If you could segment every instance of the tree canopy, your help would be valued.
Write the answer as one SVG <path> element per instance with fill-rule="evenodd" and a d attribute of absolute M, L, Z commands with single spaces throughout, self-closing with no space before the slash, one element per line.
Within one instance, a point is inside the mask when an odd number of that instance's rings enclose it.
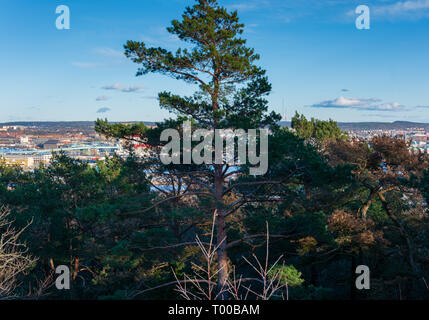
<path fill-rule="evenodd" d="M 257 63 L 259 56 L 247 45 L 237 11 L 229 11 L 214 0 L 197 0 L 195 5 L 186 9 L 180 20 L 173 20 L 167 31 L 181 39 L 183 46 L 173 53 L 165 49 L 148 47 L 144 42 L 128 41 L 125 45 L 125 55 L 137 64 L 137 76 L 159 73 L 189 84 L 196 91 L 191 97 L 165 91 L 159 93 L 159 105 L 176 115 L 149 128 L 141 123 L 129 125 L 97 119 L 94 130 L 107 137 L 120 140 L 129 150 L 128 156 L 111 156 L 92 165 L 60 153 L 54 154 L 52 162 L 29 172 L 0 160 L 0 205 L 4 205 L 7 218 L 0 214 L 0 230 L 7 228 L 14 240 L 11 247 L 17 254 L 18 268 L 12 268 L 13 279 L 7 279 L 9 290 L 0 290 L 0 298 L 19 297 L 42 299 L 226 299 L 263 299 L 285 297 L 296 299 L 419 299 L 429 297 L 426 281 L 429 277 L 428 156 L 412 150 L 404 139 L 381 136 L 368 141 L 349 138 L 333 120 L 323 121 L 296 114 L 292 121 L 292 130 L 279 127 L 280 115 L 270 111 L 267 97 L 272 89 L 264 71 Z M 190 120 L 194 129 L 268 129 L 268 170 L 263 176 L 249 175 L 249 164 L 165 164 L 160 161 L 160 150 L 167 143 L 159 138 L 165 129 L 176 129 L 183 141 L 182 122 Z M 58 291 L 53 285 L 57 265 L 67 265 L 71 272 L 71 291 Z M 357 265 L 367 265 L 371 270 L 372 291 L 358 291 L 355 285 Z M 143 156 L 134 151 L 133 142 L 146 145 L 146 152 Z M 0 263 L 7 260 L 0 242 Z M 247 285 L 237 287 L 239 278 Z M 0 285 L 4 280 L 0 269 Z"/>

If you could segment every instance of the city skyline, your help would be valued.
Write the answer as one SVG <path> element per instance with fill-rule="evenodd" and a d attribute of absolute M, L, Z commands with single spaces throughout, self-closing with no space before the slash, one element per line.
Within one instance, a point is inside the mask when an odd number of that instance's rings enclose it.
<path fill-rule="evenodd" d="M 246 25 L 243 36 L 261 57 L 259 64 L 265 69 L 274 89 L 269 98 L 271 110 L 287 114 L 289 121 L 296 110 L 310 117 L 346 122 L 363 121 L 402 121 L 429 122 L 429 82 L 427 71 L 429 66 L 427 32 L 429 28 L 429 1 L 317 1 L 226 1 L 219 2 L 231 10 L 237 9 L 242 22 Z M 47 1 L 36 4 L 24 0 L 16 1 L 4 0 L 0 5 L 0 37 L 5 48 L 0 54 L 1 81 L 0 122 L 23 121 L 92 121 L 98 118 L 107 118 L 111 121 L 157 121 L 174 116 L 159 108 L 156 98 L 158 92 L 165 90 L 181 94 L 190 94 L 195 88 L 157 75 L 135 77 L 138 66 L 124 57 L 122 46 L 128 40 L 144 41 L 149 46 L 159 46 L 174 50 L 183 44 L 167 33 L 164 26 L 183 12 L 184 7 L 192 5 L 192 0 L 103 2 L 99 1 Z M 354 8 L 362 4 L 368 5 L 371 10 L 371 30 L 356 30 Z M 56 30 L 56 7 L 62 4 L 69 6 L 71 14 L 71 30 Z"/>

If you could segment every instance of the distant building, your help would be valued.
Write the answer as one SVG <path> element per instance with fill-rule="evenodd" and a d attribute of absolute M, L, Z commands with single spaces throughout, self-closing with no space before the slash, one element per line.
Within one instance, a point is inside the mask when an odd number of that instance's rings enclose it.
<path fill-rule="evenodd" d="M 59 145 L 59 141 L 57 140 L 49 140 L 47 141 L 42 144 L 42 148 L 45 149 L 58 149 Z"/>
<path fill-rule="evenodd" d="M 30 141 L 28 136 L 23 136 L 21 137 L 20 138 L 20 143 L 23 144 L 29 144 Z"/>
<path fill-rule="evenodd" d="M 14 138 L 15 137 L 5 136 L 0 136 L 0 144 L 5 145 L 15 145 L 20 143 L 20 139 Z"/>
<path fill-rule="evenodd" d="M 19 130 L 24 130 L 26 127 L 25 126 L 13 125 L 2 126 L 2 131 L 7 130 L 5 131 L 12 130 L 16 131 Z"/>
<path fill-rule="evenodd" d="M 6 165 L 10 166 L 17 165 L 25 169 L 30 169 L 34 167 L 34 158 L 23 155 L 7 155 L 2 158 Z"/>
<path fill-rule="evenodd" d="M 51 162 L 52 158 L 52 155 L 50 154 L 48 155 L 35 155 L 34 158 L 34 167 L 36 168 L 40 166 L 41 164 L 46 165 L 47 165 Z"/>

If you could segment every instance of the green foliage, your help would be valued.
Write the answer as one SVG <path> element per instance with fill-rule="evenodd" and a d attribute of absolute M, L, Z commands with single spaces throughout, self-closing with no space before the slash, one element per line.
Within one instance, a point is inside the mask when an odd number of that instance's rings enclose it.
<path fill-rule="evenodd" d="M 173 20 L 171 27 L 167 28 L 168 32 L 176 36 L 186 44 L 186 48 L 180 48 L 174 53 L 162 48 L 148 48 L 144 42 L 128 41 L 125 47 L 125 55 L 140 66 L 136 75 L 143 75 L 149 73 L 159 73 L 194 84 L 198 84 L 200 90 L 190 97 L 184 97 L 168 92 L 159 93 L 160 106 L 179 115 L 191 116 L 194 120 L 204 127 L 254 128 L 274 123 L 280 119 L 277 114 L 263 115 L 267 110 L 267 102 L 264 97 L 271 91 L 271 86 L 264 76 L 265 72 L 254 63 L 260 58 L 252 48 L 246 47 L 246 40 L 241 37 L 244 25 L 240 22 L 236 11 L 230 13 L 215 0 L 198 0 L 194 6 L 188 7 L 182 16 L 182 20 Z M 118 136 L 117 127 L 112 127 L 110 131 L 111 136 Z M 105 123 L 100 123 L 98 130 L 102 133 Z"/>
<path fill-rule="evenodd" d="M 304 281 L 305 280 L 300 277 L 302 277 L 302 273 L 297 270 L 293 265 L 284 265 L 280 266 L 278 265 L 272 268 L 268 274 L 270 278 L 278 279 L 281 283 L 288 286 L 289 287 L 294 287 L 301 286 Z"/>
<path fill-rule="evenodd" d="M 341 130 L 336 122 L 330 119 L 329 121 L 318 120 L 313 118 L 311 120 L 307 120 L 305 116 L 301 115 L 297 111 L 294 117 L 293 117 L 291 122 L 291 126 L 295 131 L 299 137 L 307 139 L 314 139 L 319 142 L 323 142 L 327 140 L 338 139 L 345 139 L 347 135 Z"/>
<path fill-rule="evenodd" d="M 279 273 L 282 282 L 291 287 L 290 296 L 294 299 L 327 299 L 370 298 L 371 294 L 353 295 L 356 263 L 367 264 L 371 270 L 371 281 L 377 285 L 376 298 L 396 299 L 400 286 L 403 298 L 416 299 L 429 297 L 421 279 L 429 279 L 429 222 L 427 211 L 429 189 L 428 158 L 424 155 L 411 153 L 403 140 L 386 137 L 374 138 L 371 143 L 350 141 L 334 121 L 309 120 L 297 113 L 292 120 L 293 131 L 278 127 L 279 115 L 269 112 L 267 97 L 272 89 L 264 71 L 256 64 L 259 57 L 241 37 L 243 29 L 236 12 L 229 12 L 214 0 L 198 0 L 194 6 L 187 8 L 181 20 L 174 20 L 168 31 L 185 42 L 185 48 L 174 53 L 162 48 L 149 48 L 143 42 L 127 41 L 124 54 L 140 66 L 136 74 L 159 73 L 200 86 L 198 92 L 186 98 L 166 91 L 159 94 L 160 106 L 177 114 L 177 118 L 164 120 L 151 129 L 142 123 L 130 124 L 110 123 L 99 118 L 95 124 L 96 131 L 109 138 L 127 141 L 131 153 L 127 159 L 112 156 L 92 166 L 61 154 L 55 154 L 51 164 L 29 172 L 0 160 L 0 203 L 11 207 L 15 227 L 21 228 L 34 221 L 21 235 L 29 247 L 29 254 L 39 258 L 32 271 L 23 281 L 19 291 L 26 294 L 52 272 L 52 266 L 67 264 L 76 275 L 69 293 L 65 294 L 51 288 L 47 292 L 49 299 L 178 299 L 177 293 L 171 285 L 148 292 L 144 290 L 174 281 L 171 269 L 181 278 L 206 261 L 195 245 L 196 234 L 206 244 L 210 241 L 213 212 L 224 214 L 224 224 L 216 227 L 214 232 L 224 232 L 227 240 L 226 264 L 237 266 L 237 275 L 254 276 L 252 268 L 243 264 L 243 256 L 265 257 L 266 223 L 270 233 L 270 266 L 283 254 L 291 265 L 275 266 L 269 276 Z M 266 176 L 249 176 L 247 165 L 228 168 L 224 166 L 164 165 L 159 161 L 159 150 L 166 143 L 159 140 L 161 132 L 169 127 L 181 130 L 181 122 L 190 119 L 194 129 L 203 128 L 269 128 L 269 167 Z M 134 141 L 147 144 L 150 156 L 142 158 L 136 156 L 131 146 Z M 225 177 L 232 169 L 236 174 Z M 224 239 L 218 233 L 213 239 Z"/>
<path fill-rule="evenodd" d="M 295 288 L 292 289 L 290 294 L 293 300 L 331 300 L 335 299 L 335 293 L 333 289 L 331 288 L 326 288 L 319 286 L 310 285 L 306 287 L 302 286 Z"/>
<path fill-rule="evenodd" d="M 24 172 L 20 168 L 0 165 L 0 195 L 2 203 L 10 206 L 17 229 L 33 220 L 32 225 L 21 235 L 29 247 L 29 253 L 38 258 L 37 264 L 22 283 L 21 292 L 28 292 L 27 284 L 34 286 L 49 272 L 51 259 L 55 265 L 66 264 L 72 268 L 79 257 L 80 270 L 69 296 L 50 290 L 50 298 L 129 299 L 139 290 L 172 281 L 171 267 L 181 277 L 192 272 L 189 260 L 199 263 L 204 262 L 196 246 L 179 246 L 168 249 L 150 249 L 193 241 L 197 233 L 207 243 L 210 230 L 210 212 L 213 202 L 203 197 L 195 197 L 193 202 L 164 203 L 153 210 L 139 213 L 161 199 L 161 194 L 152 190 L 145 172 L 145 164 L 132 157 L 125 160 L 115 157 L 100 161 L 93 167 L 58 153 L 49 167 L 42 167 L 31 172 Z M 240 264 L 242 257 L 252 249 L 259 258 L 263 256 L 263 237 L 247 238 L 260 234 L 268 221 L 273 238 L 270 242 L 270 263 L 274 263 L 274 258 L 284 253 L 292 265 L 278 266 L 271 271 L 270 276 L 278 272 L 291 288 L 290 299 L 348 299 L 355 276 L 351 271 L 350 259 L 368 258 L 377 292 L 369 297 L 386 298 L 396 297 L 395 285 L 385 284 L 382 279 L 411 279 L 402 281 L 414 289 L 403 294 L 410 298 L 424 297 L 425 292 L 413 278 L 409 263 L 402 255 L 408 250 L 403 236 L 377 197 L 371 204 L 365 220 L 357 216 L 359 199 L 367 199 L 370 193 L 350 170 L 357 170 L 361 166 L 343 164 L 334 166 L 312 146 L 291 132 L 280 128 L 273 131 L 271 143 L 276 146 L 267 177 L 277 179 L 295 174 L 287 183 L 275 188 L 261 188 L 254 194 L 260 198 L 268 194 L 284 198 L 282 202 L 249 203 L 238 210 L 229 222 L 228 237 L 230 243 L 239 241 L 230 251 L 230 261 L 239 267 L 237 271 L 244 276 L 250 275 L 252 270 Z M 420 202 L 411 205 L 397 191 L 388 193 L 389 206 L 412 239 L 421 273 L 425 277 L 429 271 L 423 262 L 429 254 L 427 250 L 429 222 L 425 213 L 419 209 Z M 171 287 L 137 296 L 143 299 L 177 297 Z M 238 196 L 254 190 L 243 184 L 232 196 Z M 400 187 L 414 188 L 420 180 L 413 182 Z M 304 187 L 307 183 L 311 195 L 308 199 Z M 253 181 L 243 176 L 239 181 Z M 362 174 L 368 180 L 368 173 Z"/>

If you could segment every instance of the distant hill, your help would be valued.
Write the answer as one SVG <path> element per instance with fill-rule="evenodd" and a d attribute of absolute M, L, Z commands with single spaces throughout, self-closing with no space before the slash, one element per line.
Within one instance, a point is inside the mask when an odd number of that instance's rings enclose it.
<path fill-rule="evenodd" d="M 379 129 L 380 130 L 403 130 L 411 128 L 422 128 L 429 131 L 429 123 L 422 123 L 402 121 L 396 121 L 391 123 L 389 122 L 338 122 L 339 127 L 344 131 L 353 130 L 375 130 Z M 286 126 L 290 127 L 291 122 L 280 122 L 279 124 L 282 126 Z"/>
<path fill-rule="evenodd" d="M 429 123 L 422 123 L 403 121 L 396 121 L 392 123 L 382 122 L 370 122 L 348 123 L 338 123 L 342 130 L 373 130 L 377 129 L 386 130 L 403 130 L 415 128 L 422 128 L 429 131 Z"/>
<path fill-rule="evenodd" d="M 94 121 L 49 121 L 45 122 L 41 121 L 37 121 L 33 122 L 12 122 L 0 123 L 0 126 L 28 126 L 44 128 L 70 128 L 74 129 L 78 128 L 85 129 L 90 129 L 94 127 Z M 120 123 L 137 123 L 140 121 L 124 121 Z M 147 125 L 153 125 L 156 123 L 152 122 L 142 121 Z M 116 122 L 111 122 L 114 123 Z"/>
<path fill-rule="evenodd" d="M 376 129 L 385 130 L 403 130 L 411 128 L 422 128 L 429 131 L 429 123 L 422 123 L 402 121 L 396 121 L 392 123 L 386 122 L 339 122 L 338 124 L 342 130 L 378 130 Z M 33 126 L 43 128 L 71 128 L 90 129 L 94 127 L 94 121 L 54 121 L 50 122 L 12 122 L 0 123 L 0 126 L 8 125 L 25 126 Z M 292 122 L 283 122 L 279 122 L 279 125 L 290 127 Z M 152 126 L 156 122 L 142 121 L 144 124 Z M 120 123 L 137 123 L 140 121 L 123 121 Z"/>

